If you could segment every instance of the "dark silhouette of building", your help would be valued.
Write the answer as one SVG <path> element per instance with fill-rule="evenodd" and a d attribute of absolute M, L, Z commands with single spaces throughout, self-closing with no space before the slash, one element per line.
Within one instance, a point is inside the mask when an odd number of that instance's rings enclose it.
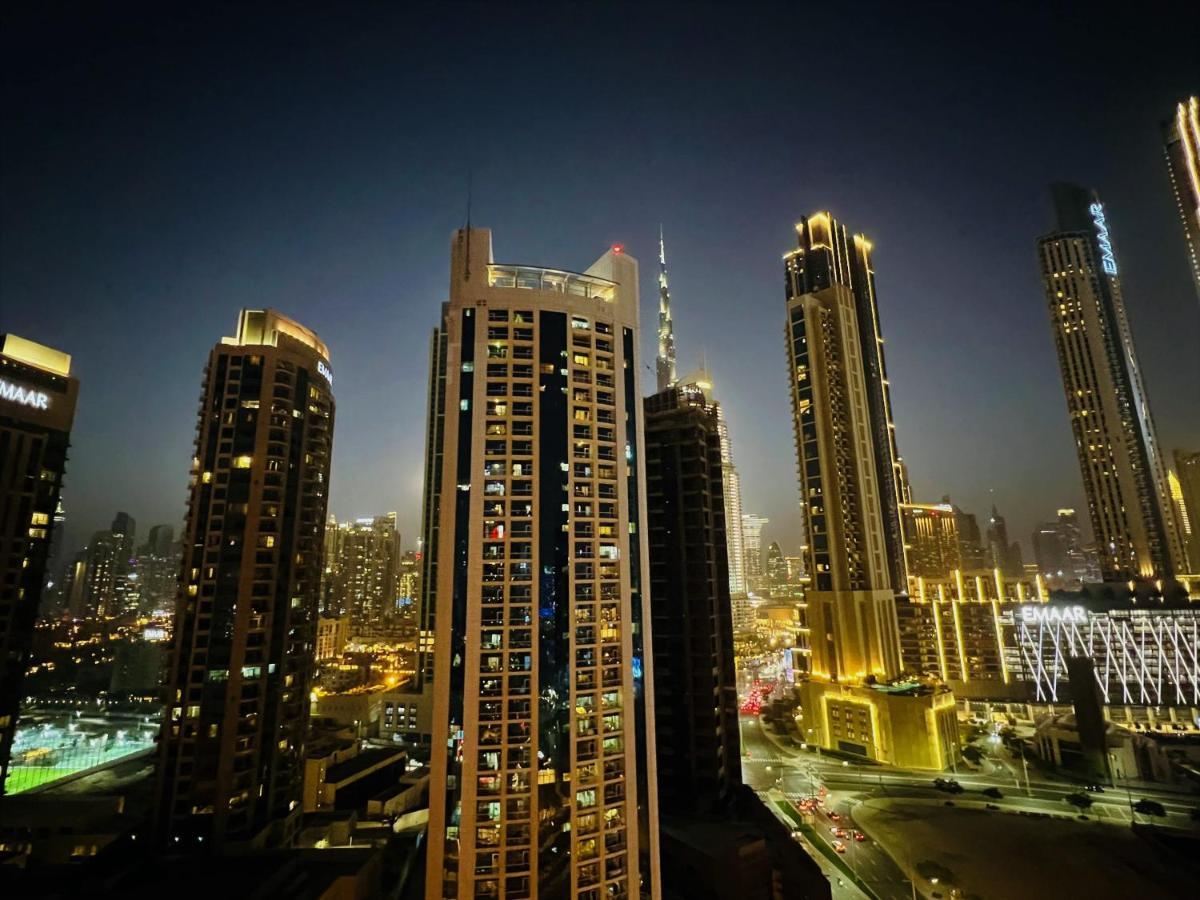
<path fill-rule="evenodd" d="M 0 795 L 4 789 L 34 628 L 45 582 L 45 573 L 66 462 L 79 382 L 70 376 L 70 356 L 13 335 L 0 335 Z"/>
<path fill-rule="evenodd" d="M 740 753 L 720 441 L 717 410 L 706 402 L 702 391 L 692 385 L 680 385 L 645 399 L 645 440 L 651 608 L 654 639 L 654 703 L 656 722 L 659 805 L 663 814 L 712 811 L 724 807 L 740 780 Z"/>
<path fill-rule="evenodd" d="M 158 771 L 157 822 L 159 835 L 170 849 L 198 850 L 290 844 L 300 821 L 305 751 L 313 673 L 334 410 L 328 350 L 313 332 L 272 310 L 243 310 L 236 337 L 223 339 L 211 352 L 205 374 L 185 531 L 183 574 L 178 594 Z"/>

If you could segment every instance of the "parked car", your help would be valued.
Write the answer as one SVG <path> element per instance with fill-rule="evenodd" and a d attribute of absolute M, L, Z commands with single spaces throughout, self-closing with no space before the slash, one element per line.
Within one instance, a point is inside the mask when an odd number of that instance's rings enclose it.
<path fill-rule="evenodd" d="M 1002 791 L 996 787 L 990 787 L 982 791 L 983 795 L 993 799 L 1001 799 L 1003 795 Z"/>

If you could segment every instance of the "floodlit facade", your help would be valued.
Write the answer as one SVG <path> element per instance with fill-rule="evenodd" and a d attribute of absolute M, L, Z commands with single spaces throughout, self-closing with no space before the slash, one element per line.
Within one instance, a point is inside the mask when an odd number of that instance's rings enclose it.
<path fill-rule="evenodd" d="M 569 897 L 590 900 L 659 896 L 653 720 L 648 705 L 653 692 L 649 611 L 643 585 L 647 570 L 639 398 L 637 262 L 616 246 L 583 273 L 494 262 L 490 230 L 458 230 L 452 244 L 450 294 L 434 337 L 426 514 L 427 583 L 425 621 L 432 631 L 434 700 L 431 786 L 430 815 L 426 897 Z"/>
<path fill-rule="evenodd" d="M 1195 581 L 1200 574 L 1200 452 L 1176 449 L 1173 456 L 1174 464 L 1173 470 L 1168 473 L 1169 488 L 1184 544 L 1187 561 L 1187 571 Z"/>
<path fill-rule="evenodd" d="M 902 473 L 896 446 L 876 300 L 870 242 L 862 235 L 850 237 L 844 225 L 824 211 L 797 223 L 798 247 L 785 255 L 787 294 L 786 342 L 802 505 L 807 535 L 807 569 L 813 581 L 807 597 L 814 677 L 839 681 L 890 677 L 901 671 L 894 594 L 904 589 L 906 574 L 900 516 Z"/>
<path fill-rule="evenodd" d="M 762 532 L 765 525 L 769 524 L 769 518 L 754 514 L 743 513 L 741 518 L 742 526 L 742 539 L 744 551 L 744 569 L 747 589 L 760 587 L 765 570 L 762 545 Z"/>
<path fill-rule="evenodd" d="M 1053 187 L 1057 231 L 1038 240 L 1038 249 L 1052 328 L 1103 580 L 1119 582 L 1170 577 L 1183 569 L 1183 550 L 1170 499 L 1165 464 L 1161 457 L 1128 321 L 1106 211 L 1096 194 L 1076 185 L 1058 184 Z"/>
<path fill-rule="evenodd" d="M 1164 124 L 1164 142 L 1168 171 L 1183 226 L 1189 263 L 1198 295 L 1200 297 L 1200 97 L 1192 96 L 1178 104 L 1171 120 Z"/>
<path fill-rule="evenodd" d="M 65 469 L 79 381 L 71 376 L 71 356 L 12 334 L 0 336 L 0 513 L 0 637 L 0 795 L 3 794 L 20 706 L 24 676 L 30 657 L 35 622 L 38 614 Z"/>
<path fill-rule="evenodd" d="M 205 372 L 185 529 L 182 578 L 176 604 L 166 712 L 160 738 L 156 819 L 160 842 L 180 851 L 218 850 L 291 844 L 300 824 L 302 782 L 317 637 L 318 607 L 334 413 L 329 351 L 312 331 L 273 310 L 243 310 L 235 337 L 222 339 L 211 352 Z"/>

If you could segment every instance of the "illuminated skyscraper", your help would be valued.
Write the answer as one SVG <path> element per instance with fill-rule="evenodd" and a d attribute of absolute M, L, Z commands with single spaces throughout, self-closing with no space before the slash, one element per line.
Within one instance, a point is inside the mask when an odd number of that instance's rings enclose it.
<path fill-rule="evenodd" d="M 1165 150 L 1169 174 L 1179 210 L 1187 244 L 1188 258 L 1198 296 L 1200 296 L 1200 97 L 1192 96 L 1178 104 L 1173 118 L 1164 125 Z"/>
<path fill-rule="evenodd" d="M 211 352 L 205 372 L 183 544 L 182 578 L 176 604 L 166 710 L 160 742 L 156 817 L 160 839 L 170 849 L 197 851 L 291 844 L 300 823 L 305 751 L 317 635 L 318 605 L 334 414 L 328 349 L 312 331 L 272 310 L 243 310 L 235 337 L 222 339 Z"/>
<path fill-rule="evenodd" d="M 1057 231 L 1038 240 L 1038 250 L 1056 349 L 1103 579 L 1107 582 L 1169 577 L 1179 569 L 1184 555 L 1171 504 L 1166 476 L 1124 306 L 1118 268 L 1104 207 L 1094 192 L 1072 184 L 1056 184 L 1053 189 Z"/>
<path fill-rule="evenodd" d="M 875 293 L 870 241 L 860 234 L 853 237 L 825 211 L 797 223 L 799 246 L 785 256 L 787 283 L 787 343 L 803 511 L 808 542 L 807 568 L 813 580 L 808 596 L 814 673 L 834 680 L 892 676 L 900 671 L 894 593 L 905 589 L 904 544 L 900 528 L 900 475 Z"/>
<path fill-rule="evenodd" d="M 47 562 L 66 463 L 79 382 L 70 375 L 71 356 L 11 334 L 0 334 L 0 579 L 0 794 L 3 794 L 34 629 L 42 597 Z"/>
<path fill-rule="evenodd" d="M 1169 474 L 1170 489 L 1185 546 L 1188 564 L 1186 570 L 1190 575 L 1200 574 L 1200 453 L 1176 449 L 1174 453 L 1174 469 Z"/>
<path fill-rule="evenodd" d="M 952 694 L 932 682 L 892 683 L 901 670 L 900 643 L 895 596 L 906 591 L 906 562 L 900 510 L 907 497 L 903 468 L 897 453 L 875 291 L 870 242 L 862 235 L 851 236 L 827 211 L 801 220 L 796 227 L 799 247 L 785 255 L 787 312 L 786 338 L 802 509 L 807 535 L 806 566 L 813 585 L 806 593 L 811 660 L 810 676 L 799 684 L 804 731 L 822 745 L 899 765 L 941 769 L 953 759 L 958 738 Z"/>
<path fill-rule="evenodd" d="M 661 226 L 660 229 L 659 276 L 658 355 L 656 361 L 657 388 L 660 392 L 672 386 L 677 382 L 676 365 L 676 354 L 670 305 L 670 298 L 665 257 L 665 247 Z"/>
<path fill-rule="evenodd" d="M 762 546 L 762 528 L 769 523 L 770 519 L 754 514 L 742 514 L 742 536 L 744 549 L 745 569 L 746 582 L 748 587 L 758 588 L 757 580 L 761 579 L 764 574 L 764 564 Z"/>
<path fill-rule="evenodd" d="M 327 589 L 326 601 L 328 608 L 336 614 L 349 614 L 352 632 L 356 635 L 376 634 L 387 627 L 395 625 L 398 609 L 401 539 L 397 527 L 397 514 L 393 512 L 386 515 L 344 522 L 337 526 L 338 535 L 332 542 L 327 534 L 325 542 L 326 549 L 334 549 L 337 555 L 333 561 L 326 561 Z"/>
<path fill-rule="evenodd" d="M 426 591 L 434 648 L 433 748 L 426 897 L 619 898 L 658 896 L 656 800 L 649 609 L 642 590 L 647 571 L 639 398 L 637 262 L 616 246 L 583 273 L 493 262 L 490 230 L 466 228 L 453 237 L 449 299 L 434 341 L 425 546 L 436 581 Z"/>

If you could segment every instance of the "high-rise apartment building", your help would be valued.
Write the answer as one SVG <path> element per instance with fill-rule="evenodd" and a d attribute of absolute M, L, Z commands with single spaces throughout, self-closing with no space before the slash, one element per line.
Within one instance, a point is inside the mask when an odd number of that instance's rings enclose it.
<path fill-rule="evenodd" d="M 65 469 L 79 381 L 71 376 L 69 355 L 11 334 L 0 335 L 0 794 L 3 794 L 34 630 L 45 581 L 45 572 Z"/>
<path fill-rule="evenodd" d="M 1038 249 L 1055 344 L 1103 579 L 1108 582 L 1171 577 L 1179 568 L 1183 551 L 1169 496 L 1165 464 L 1162 460 L 1125 310 L 1119 274 L 1106 210 L 1094 192 L 1072 184 L 1055 184 L 1053 191 L 1057 230 L 1039 240 Z"/>
<path fill-rule="evenodd" d="M 908 564 L 908 574 L 910 582 L 914 577 L 935 578 L 946 578 L 952 571 L 964 569 L 963 557 L 958 529 L 958 518 L 953 507 L 948 504 L 922 504 L 909 503 L 900 505 Z"/>
<path fill-rule="evenodd" d="M 942 496 L 942 504 L 950 506 L 954 514 L 959 543 L 959 551 L 964 569 L 969 570 L 984 569 L 988 564 L 988 554 L 983 545 L 982 534 L 975 515 L 964 511 L 956 505 L 952 504 L 949 496 Z"/>
<path fill-rule="evenodd" d="M 434 340 L 431 416 L 425 543 L 437 582 L 427 590 L 434 634 L 435 676 L 427 897 L 569 897 L 590 900 L 658 895 L 654 721 L 648 707 L 653 690 L 649 609 L 642 585 L 647 573 L 639 391 L 637 262 L 616 246 L 583 273 L 493 262 L 490 230 L 465 228 L 453 238 L 449 300 Z"/>
<path fill-rule="evenodd" d="M 798 247 L 785 255 L 787 312 L 786 339 L 802 508 L 807 535 L 806 568 L 813 582 L 806 599 L 812 670 L 799 687 L 805 735 L 822 745 L 896 764 L 941 769 L 953 758 L 958 738 L 952 694 L 932 682 L 895 682 L 902 669 L 895 594 L 905 592 L 907 573 L 900 507 L 908 500 L 902 461 L 897 454 L 869 241 L 862 235 L 853 236 L 826 211 L 797 223 Z"/>
<path fill-rule="evenodd" d="M 712 377 L 706 368 L 702 367 L 679 381 L 700 390 L 706 404 L 715 411 L 721 451 L 723 479 L 723 492 L 730 594 L 735 598 L 747 594 L 748 588 L 745 570 L 745 550 L 742 526 L 743 515 L 739 473 L 733 461 L 732 444 L 723 406 L 714 398 Z"/>
<path fill-rule="evenodd" d="M 1182 221 L 1190 266 L 1198 296 L 1200 296 L 1200 97 L 1192 96 L 1177 105 L 1174 117 L 1163 126 L 1165 149 L 1168 171 Z"/>
<path fill-rule="evenodd" d="M 700 387 L 685 382 L 645 399 L 645 448 L 650 601 L 654 636 L 654 702 L 660 815 L 712 813 L 728 807 L 740 782 L 741 764 L 726 534 L 724 459 L 719 413 Z"/>
<path fill-rule="evenodd" d="M 326 561 L 326 608 L 350 615 L 351 629 L 355 635 L 375 634 L 394 623 L 398 610 L 401 540 L 397 527 L 397 514 L 392 512 L 382 516 L 358 519 L 338 525 L 336 537 L 326 536 L 326 550 L 336 553 L 335 559 Z"/>
<path fill-rule="evenodd" d="M 1200 453 L 1178 449 L 1173 453 L 1174 467 L 1169 474 L 1169 487 L 1181 531 L 1187 562 L 1186 572 L 1191 575 L 1200 575 Z"/>
<path fill-rule="evenodd" d="M 317 636 L 318 604 L 334 416 L 331 369 L 326 345 L 309 329 L 273 310 L 242 310 L 235 337 L 225 338 L 212 349 L 205 371 L 183 542 L 182 577 L 176 605 L 166 710 L 160 741 L 156 816 L 161 840 L 172 850 L 214 850 L 290 844 L 300 823 L 305 750 Z"/>
<path fill-rule="evenodd" d="M 814 673 L 836 680 L 894 676 L 901 670 L 893 593 L 905 589 L 903 538 L 900 529 L 900 477 L 876 299 L 870 242 L 863 235 L 849 236 L 845 226 L 823 211 L 796 224 L 799 246 L 785 256 L 787 287 L 787 348 L 803 510 L 808 544 L 807 568 L 813 580 L 808 594 Z"/>
<path fill-rule="evenodd" d="M 746 583 L 748 587 L 758 588 L 765 571 L 762 544 L 762 532 L 765 525 L 770 524 L 768 518 L 754 514 L 743 514 L 741 519 L 742 523 L 742 535 L 744 551 Z"/>
<path fill-rule="evenodd" d="M 178 584 L 181 561 L 179 544 L 174 541 L 174 529 L 169 525 L 156 525 L 150 529 L 147 541 L 141 547 L 136 560 L 136 569 L 140 612 L 147 613 L 172 609 Z"/>

